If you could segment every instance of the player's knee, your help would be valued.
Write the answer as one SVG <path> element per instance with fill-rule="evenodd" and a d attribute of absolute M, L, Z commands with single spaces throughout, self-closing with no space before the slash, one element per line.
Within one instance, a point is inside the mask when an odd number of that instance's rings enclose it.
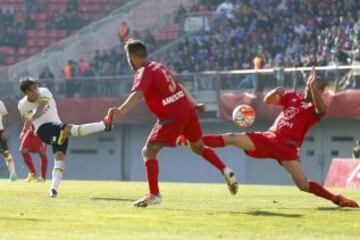
<path fill-rule="evenodd" d="M 204 149 L 204 145 L 202 144 L 197 144 L 195 145 L 190 145 L 192 152 L 198 155 L 202 155 L 202 153 Z"/>
<path fill-rule="evenodd" d="M 65 154 L 63 152 L 57 151 L 54 155 L 54 156 L 56 160 L 59 160 L 62 161 L 60 160 L 64 161 L 65 159 Z"/>
<path fill-rule="evenodd" d="M 10 155 L 10 151 L 8 150 L 4 150 L 2 153 L 2 154 L 6 161 L 8 159 Z"/>
<path fill-rule="evenodd" d="M 19 150 L 21 154 L 27 154 L 29 151 L 29 149 L 25 148 L 23 148 Z"/>
<path fill-rule="evenodd" d="M 156 157 L 157 153 L 152 147 L 146 146 L 142 149 L 142 154 L 144 161 L 151 159 Z"/>
<path fill-rule="evenodd" d="M 40 151 L 39 154 L 41 157 L 45 157 L 46 155 L 46 151 Z"/>

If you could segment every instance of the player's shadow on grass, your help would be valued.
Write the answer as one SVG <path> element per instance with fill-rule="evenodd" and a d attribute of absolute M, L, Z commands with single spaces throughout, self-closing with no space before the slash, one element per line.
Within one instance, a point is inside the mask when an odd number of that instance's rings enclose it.
<path fill-rule="evenodd" d="M 90 198 L 90 200 L 97 201 L 111 201 L 126 202 L 131 202 L 136 201 L 132 199 L 120 198 L 115 198 L 99 197 L 92 197 L 94 198 Z"/>
<path fill-rule="evenodd" d="M 32 218 L 15 217 L 0 217 L 0 222 L 1 220 L 10 221 L 28 221 L 39 222 L 44 221 L 44 220 Z"/>
<path fill-rule="evenodd" d="M 317 209 L 320 211 L 352 211 L 356 209 L 345 208 L 339 207 L 318 207 Z"/>
<path fill-rule="evenodd" d="M 292 214 L 280 213 L 265 211 L 261 211 L 257 210 L 259 211 L 248 212 L 244 214 L 256 216 L 274 217 L 278 217 L 295 218 L 299 218 L 304 216 L 300 214 Z"/>

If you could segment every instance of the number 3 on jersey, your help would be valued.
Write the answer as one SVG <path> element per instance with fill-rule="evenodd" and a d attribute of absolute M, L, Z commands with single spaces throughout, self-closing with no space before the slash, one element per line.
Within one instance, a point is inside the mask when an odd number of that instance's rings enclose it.
<path fill-rule="evenodd" d="M 172 75 L 168 74 L 166 70 L 164 69 L 161 70 L 164 76 L 168 82 L 169 84 L 169 89 L 171 93 L 174 93 L 176 90 L 176 83 Z"/>

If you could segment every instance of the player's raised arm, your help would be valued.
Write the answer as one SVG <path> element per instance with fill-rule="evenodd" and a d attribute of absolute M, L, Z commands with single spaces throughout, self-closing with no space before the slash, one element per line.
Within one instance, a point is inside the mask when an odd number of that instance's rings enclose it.
<path fill-rule="evenodd" d="M 120 118 L 128 112 L 128 111 L 134 107 L 142 100 L 143 96 L 143 92 L 142 90 L 139 90 L 132 92 L 130 95 L 122 105 L 117 108 L 112 108 L 108 111 L 112 111 L 113 114 L 115 118 Z"/>
<path fill-rule="evenodd" d="M 284 94 L 285 90 L 283 87 L 277 87 L 266 94 L 264 98 L 264 102 L 267 104 L 272 105 L 279 105 L 280 103 L 281 96 Z"/>
<path fill-rule="evenodd" d="M 317 77 L 315 68 L 313 67 L 309 77 L 309 86 L 311 93 L 312 100 L 315 107 L 316 114 L 320 117 L 324 116 L 326 114 L 327 110 L 326 104 L 325 103 L 321 95 L 324 90 L 325 86 L 325 84 L 321 83 Z"/>
<path fill-rule="evenodd" d="M 189 101 L 190 101 L 198 112 L 204 112 L 206 108 L 205 104 L 203 103 L 197 103 L 196 101 L 191 94 L 182 84 L 178 83 L 180 87 Z"/>

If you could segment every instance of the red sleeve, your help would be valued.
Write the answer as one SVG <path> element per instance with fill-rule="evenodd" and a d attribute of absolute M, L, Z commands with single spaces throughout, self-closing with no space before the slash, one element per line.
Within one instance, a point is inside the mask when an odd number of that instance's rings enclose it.
<path fill-rule="evenodd" d="M 296 93 L 293 91 L 287 91 L 281 96 L 280 100 L 279 105 L 284 106 L 286 106 L 288 104 L 288 100 Z"/>
<path fill-rule="evenodd" d="M 144 67 L 142 67 L 137 71 L 135 75 L 134 80 L 133 86 L 131 92 L 137 91 L 138 90 L 142 90 L 144 93 L 148 89 L 151 84 L 152 80 L 152 74 L 150 71 L 146 71 Z"/>

